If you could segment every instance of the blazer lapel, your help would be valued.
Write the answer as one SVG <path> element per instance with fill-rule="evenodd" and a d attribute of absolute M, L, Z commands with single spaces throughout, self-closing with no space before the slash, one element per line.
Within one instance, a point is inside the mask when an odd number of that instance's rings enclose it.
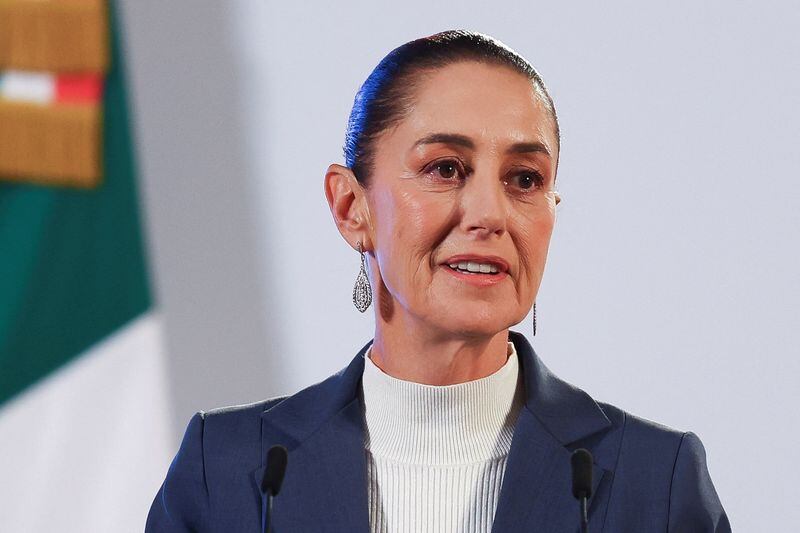
<path fill-rule="evenodd" d="M 493 525 L 493 533 L 524 531 L 573 532 L 579 530 L 579 507 L 571 492 L 571 473 L 570 458 L 573 447 L 568 445 L 611 428 L 611 423 L 594 401 L 584 392 L 561 380 L 551 373 L 539 359 L 526 339 L 520 333 L 509 331 L 509 340 L 513 342 L 519 356 L 526 389 L 526 403 L 517 421 Z M 594 457 L 593 476 L 593 495 L 589 502 L 589 520 L 601 511 L 594 503 L 598 488 L 607 471 L 599 464 L 608 464 L 604 457 Z"/>
<path fill-rule="evenodd" d="M 298 531 L 342 531 L 365 533 L 369 531 L 366 466 L 364 446 L 364 427 L 358 390 L 364 366 L 363 356 L 372 341 L 369 341 L 359 352 L 346 369 L 322 382 L 288 398 L 262 414 L 262 457 L 266 457 L 269 447 L 279 443 L 288 449 L 287 470 L 281 490 L 273 501 L 272 528 L 275 533 Z M 256 483 L 260 483 L 264 468 L 264 464 L 252 474 Z"/>
<path fill-rule="evenodd" d="M 343 371 L 282 401 L 262 414 L 261 457 L 265 459 L 269 447 L 279 443 L 288 449 L 288 466 L 281 491 L 273 503 L 272 528 L 275 533 L 295 531 L 341 531 L 369 533 L 369 519 L 362 411 L 358 390 L 364 367 L 364 355 L 371 344 L 371 339 Z M 570 456 L 578 441 L 610 429 L 612 424 L 589 395 L 556 377 L 540 360 L 527 340 L 519 333 L 510 330 L 509 338 L 517 350 L 526 390 L 526 402 L 517 421 L 492 530 L 496 533 L 521 531 L 576 532 L 579 527 L 578 502 L 572 497 Z M 589 502 L 590 525 L 594 516 L 604 511 L 595 504 L 597 491 L 603 479 L 611 474 L 612 457 L 606 457 L 605 448 L 594 450 L 593 495 Z M 264 464 L 253 472 L 253 482 L 258 487 L 264 470 Z"/>

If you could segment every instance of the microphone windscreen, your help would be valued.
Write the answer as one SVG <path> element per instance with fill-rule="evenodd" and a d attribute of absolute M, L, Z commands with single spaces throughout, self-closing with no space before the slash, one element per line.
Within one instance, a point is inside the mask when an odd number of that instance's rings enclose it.
<path fill-rule="evenodd" d="M 269 493 L 273 496 L 276 496 L 280 490 L 286 470 L 288 455 L 286 448 L 280 445 L 274 445 L 268 450 L 267 457 L 267 463 L 261 486 L 262 492 Z"/>
<path fill-rule="evenodd" d="M 592 489 L 592 463 L 593 461 L 591 453 L 585 449 L 581 448 L 574 451 L 571 456 L 572 476 L 572 493 L 575 498 L 587 497 L 587 499 L 591 497 Z"/>

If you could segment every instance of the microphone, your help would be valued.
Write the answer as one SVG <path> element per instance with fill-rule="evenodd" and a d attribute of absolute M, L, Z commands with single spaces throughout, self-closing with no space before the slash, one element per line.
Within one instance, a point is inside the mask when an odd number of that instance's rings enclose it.
<path fill-rule="evenodd" d="M 268 533 L 271 531 L 271 525 L 273 497 L 278 495 L 281 487 L 287 466 L 288 454 L 286 448 L 280 445 L 274 445 L 268 451 L 266 468 L 261 483 L 261 492 L 266 495 L 267 503 L 265 507 L 266 517 L 262 516 L 262 530 Z"/>
<path fill-rule="evenodd" d="M 588 533 L 587 499 L 591 497 L 592 491 L 592 464 L 593 460 L 590 452 L 583 447 L 574 451 L 571 456 L 572 478 L 572 492 L 574 497 L 579 500 L 581 524 L 581 533 Z"/>

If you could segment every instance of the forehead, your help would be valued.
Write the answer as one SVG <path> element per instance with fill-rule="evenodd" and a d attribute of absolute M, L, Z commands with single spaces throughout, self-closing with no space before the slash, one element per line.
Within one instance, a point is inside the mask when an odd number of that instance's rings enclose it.
<path fill-rule="evenodd" d="M 540 95 L 527 77 L 507 67 L 470 61 L 452 64 L 420 75 L 410 111 L 393 132 L 394 145 L 412 144 L 419 138 L 429 133 L 445 131 L 470 136 L 479 147 L 500 150 L 505 145 L 517 142 L 538 141 L 545 145 L 555 158 L 557 148 L 553 120 Z"/>

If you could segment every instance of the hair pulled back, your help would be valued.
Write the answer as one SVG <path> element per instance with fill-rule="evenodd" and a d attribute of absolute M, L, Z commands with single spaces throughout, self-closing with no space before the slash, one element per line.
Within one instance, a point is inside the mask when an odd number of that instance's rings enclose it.
<path fill-rule="evenodd" d="M 403 44 L 387 54 L 373 70 L 356 94 L 350 115 L 343 148 L 345 163 L 352 171 L 361 185 L 367 187 L 374 163 L 375 142 L 381 133 L 401 122 L 412 108 L 415 91 L 419 84 L 422 72 L 436 69 L 462 61 L 474 61 L 508 67 L 530 79 L 552 117 L 560 153 L 560 133 L 555 107 L 542 79 L 532 65 L 515 51 L 499 41 L 485 34 L 464 30 L 449 30 Z"/>

